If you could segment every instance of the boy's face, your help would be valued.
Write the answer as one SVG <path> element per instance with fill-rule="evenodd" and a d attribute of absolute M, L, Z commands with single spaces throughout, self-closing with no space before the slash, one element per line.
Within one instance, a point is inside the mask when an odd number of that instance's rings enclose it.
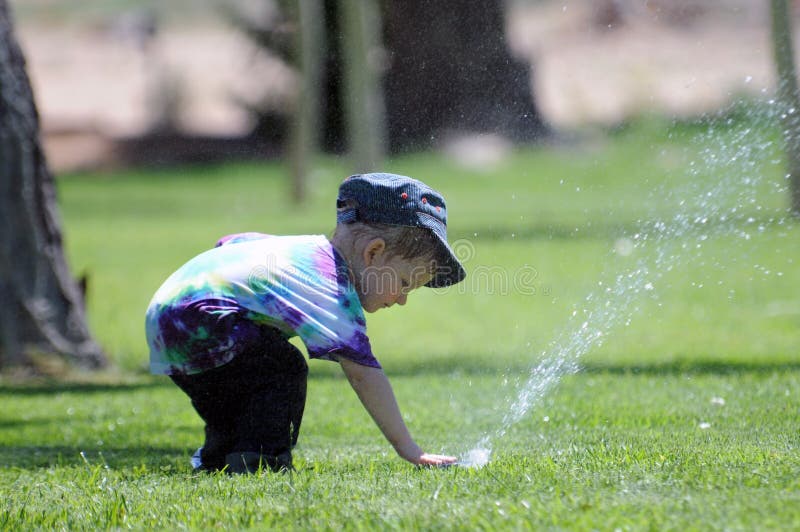
<path fill-rule="evenodd" d="M 430 261 L 422 258 L 413 259 L 409 260 L 386 252 L 385 242 L 379 238 L 369 242 L 364 251 L 363 258 L 365 266 L 359 275 L 356 287 L 362 306 L 366 312 L 372 313 L 383 308 L 387 308 L 395 304 L 404 305 L 410 292 L 428 283 L 432 278 Z"/>

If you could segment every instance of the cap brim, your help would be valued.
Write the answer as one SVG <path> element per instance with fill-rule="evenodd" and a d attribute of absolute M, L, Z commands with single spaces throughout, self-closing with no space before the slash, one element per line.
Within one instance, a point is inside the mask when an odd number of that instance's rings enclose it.
<path fill-rule="evenodd" d="M 450 286 L 458 283 L 465 279 L 466 275 L 465 270 L 449 245 L 447 241 L 444 226 L 437 221 L 431 220 L 431 223 L 425 223 L 425 219 L 422 224 L 429 229 L 435 236 L 440 245 L 443 252 L 439 256 L 445 257 L 439 261 L 433 279 L 423 286 L 431 288 L 441 288 Z"/>
<path fill-rule="evenodd" d="M 424 286 L 431 288 L 444 288 L 458 283 L 465 279 L 466 273 L 463 267 L 453 253 L 449 246 L 446 246 L 447 255 L 446 253 L 447 260 L 442 264 L 437 264 L 437 269 L 432 280 Z"/>

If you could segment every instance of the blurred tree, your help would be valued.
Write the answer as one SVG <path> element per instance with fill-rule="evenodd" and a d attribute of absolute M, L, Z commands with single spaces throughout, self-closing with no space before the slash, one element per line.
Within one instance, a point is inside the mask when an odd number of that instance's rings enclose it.
<path fill-rule="evenodd" d="M 53 177 L 48 169 L 39 139 L 39 120 L 25 66 L 25 61 L 14 35 L 12 21 L 6 0 L 0 0 L 0 302 L 0 366 L 33 366 L 37 355 L 54 355 L 86 368 L 96 368 L 106 365 L 106 360 L 100 348 L 92 338 L 86 323 L 82 295 L 77 282 L 70 274 L 64 255 Z"/>
<path fill-rule="evenodd" d="M 322 6 L 324 30 L 321 46 L 323 57 L 318 80 L 321 146 L 324 150 L 340 153 L 350 148 L 348 108 L 359 109 L 353 112 L 385 122 L 385 133 L 357 134 L 354 138 L 385 138 L 391 152 L 429 148 L 445 132 L 498 133 L 519 141 L 528 141 L 547 132 L 534 101 L 528 65 L 512 56 L 507 44 L 505 28 L 506 2 L 502 0 L 437 2 L 430 0 L 357 0 L 344 3 L 338 0 L 308 0 Z M 260 26 L 240 16 L 237 21 L 254 40 L 298 66 L 295 56 L 286 48 L 286 13 Z M 362 63 L 353 63 L 354 54 L 360 54 Z M 362 125 L 369 131 L 375 131 L 376 125 Z M 378 86 L 375 92 L 367 88 L 371 83 Z M 286 12 L 286 1 L 280 3 Z"/>
<path fill-rule="evenodd" d="M 363 171 L 381 167 L 384 147 L 383 103 L 378 70 L 371 58 L 380 41 L 380 23 L 379 2 L 372 0 L 345 2 L 318 0 L 281 0 L 261 12 L 261 16 L 233 6 L 226 8 L 226 16 L 255 42 L 295 67 L 298 74 L 297 100 L 292 107 L 288 150 L 292 179 L 292 196 L 298 202 L 306 196 L 307 180 L 313 158 L 320 148 L 334 152 L 350 151 L 354 171 Z M 286 126 L 277 121 L 273 110 L 247 107 L 257 120 L 257 133 L 274 135 L 275 130 Z"/>
<path fill-rule="evenodd" d="M 778 82 L 778 97 L 781 107 L 781 115 L 790 184 L 791 202 L 791 210 L 795 217 L 800 217 L 800 92 L 798 88 L 797 76 L 795 68 L 790 5 L 787 0 L 771 0 L 772 42 Z"/>
<path fill-rule="evenodd" d="M 319 125 L 319 100 L 320 92 L 318 88 L 323 53 L 322 44 L 323 40 L 322 7 L 319 0 L 298 0 L 295 5 L 294 19 L 298 28 L 296 32 L 294 60 L 299 73 L 299 83 L 298 97 L 294 104 L 289 151 L 292 180 L 292 196 L 297 203 L 302 202 L 306 198 L 309 169 L 313 160 L 319 149 L 318 129 Z"/>
<path fill-rule="evenodd" d="M 320 78 L 322 67 L 324 44 L 323 10 L 321 0 L 278 0 L 272 5 L 262 4 L 260 9 L 253 9 L 254 5 L 223 4 L 223 11 L 228 19 L 239 28 L 257 45 L 268 50 L 287 63 L 295 67 L 298 75 L 297 84 L 297 98 L 288 116 L 281 116 L 281 112 L 271 106 L 264 107 L 246 103 L 242 104 L 255 119 L 256 123 L 253 134 L 282 144 L 286 138 L 291 180 L 291 193 L 293 201 L 300 203 L 305 199 L 311 163 L 319 150 Z"/>
<path fill-rule="evenodd" d="M 376 63 L 374 51 L 380 47 L 380 15 L 378 2 L 373 0 L 343 2 L 340 5 L 340 11 L 342 34 L 343 68 L 345 120 L 347 133 L 347 140 L 353 171 L 358 172 L 369 172 L 381 168 L 383 164 L 385 129 L 384 116 L 384 105 L 379 76 L 379 68 Z"/>
<path fill-rule="evenodd" d="M 393 151 L 427 148 L 441 133 L 449 131 L 488 132 L 501 134 L 517 141 L 531 140 L 544 133 L 546 129 L 534 102 L 528 65 L 513 57 L 508 47 L 505 29 L 506 2 L 502 0 L 453 0 L 446 2 L 431 0 L 387 0 L 385 17 L 385 44 L 387 51 L 387 69 L 385 81 L 385 92 L 389 141 Z"/>

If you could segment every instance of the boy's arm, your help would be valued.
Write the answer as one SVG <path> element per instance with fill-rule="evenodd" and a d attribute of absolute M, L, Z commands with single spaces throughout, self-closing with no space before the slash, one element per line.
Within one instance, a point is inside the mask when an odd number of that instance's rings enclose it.
<path fill-rule="evenodd" d="M 352 387 L 367 410 L 384 435 L 401 457 L 417 465 L 441 466 L 453 463 L 457 460 L 455 457 L 427 454 L 414 442 L 404 422 L 390 384 L 382 369 L 361 365 L 341 357 L 339 362 Z"/>

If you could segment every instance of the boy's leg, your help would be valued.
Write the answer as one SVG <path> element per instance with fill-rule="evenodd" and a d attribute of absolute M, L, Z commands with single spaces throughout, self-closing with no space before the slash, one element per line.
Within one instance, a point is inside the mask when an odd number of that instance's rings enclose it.
<path fill-rule="evenodd" d="M 196 375 L 175 375 L 170 377 L 190 398 L 193 406 L 205 423 L 205 441 L 200 451 L 201 468 L 207 470 L 219 470 L 225 466 L 225 456 L 232 448 L 235 437 L 235 427 L 236 411 L 238 404 L 226 390 L 226 375 L 231 368 L 225 366 Z"/>
<path fill-rule="evenodd" d="M 233 331 L 240 340 L 237 344 L 238 353 L 228 364 L 193 375 L 172 375 L 172 380 L 191 398 L 194 408 L 206 423 L 206 440 L 201 452 L 203 469 L 222 469 L 226 464 L 226 455 L 235 452 L 255 453 L 272 456 L 284 454 L 291 460 L 290 450 L 296 442 L 305 404 L 308 367 L 303 355 L 274 328 L 255 325 L 249 322 L 240 322 L 234 325 L 226 324 L 224 332 Z M 223 325 L 218 323 L 217 328 L 222 329 Z"/>
<path fill-rule="evenodd" d="M 196 375 L 171 377 L 191 399 L 193 407 L 206 423 L 205 432 L 206 438 L 201 453 L 202 468 L 211 470 L 222 469 L 226 464 L 235 471 L 242 459 L 233 456 L 232 463 L 226 463 L 226 456 L 232 453 L 257 453 L 256 463 L 263 454 L 265 464 L 275 461 L 265 457 L 282 456 L 283 462 L 274 468 L 291 466 L 291 449 L 296 444 L 305 406 L 308 366 L 300 351 L 282 338 L 267 342 L 267 352 L 256 353 L 253 349 L 242 353 L 226 365 Z"/>
<path fill-rule="evenodd" d="M 195 409 L 205 422 L 206 439 L 198 457 L 203 469 L 222 469 L 225 465 L 225 455 L 231 450 L 235 437 L 235 429 L 241 402 L 237 395 L 240 391 L 238 384 L 242 370 L 238 367 L 241 363 L 237 355 L 261 344 L 264 327 L 243 318 L 236 300 L 221 298 L 194 301 L 176 308 L 169 318 L 159 323 L 164 337 L 171 348 L 189 355 L 195 366 L 206 365 L 210 368 L 199 373 L 187 375 L 183 374 L 171 375 L 172 380 L 189 396 Z M 213 367 L 214 361 L 234 353 L 232 361 L 218 367 Z"/>
<path fill-rule="evenodd" d="M 246 385 L 250 392 L 241 396 L 242 402 L 236 424 L 233 450 L 226 461 L 232 471 L 251 471 L 258 467 L 259 461 L 273 469 L 291 466 L 291 450 L 297 441 L 305 404 L 308 367 L 305 359 L 298 349 L 278 335 L 267 339 L 264 352 L 250 358 Z"/>

